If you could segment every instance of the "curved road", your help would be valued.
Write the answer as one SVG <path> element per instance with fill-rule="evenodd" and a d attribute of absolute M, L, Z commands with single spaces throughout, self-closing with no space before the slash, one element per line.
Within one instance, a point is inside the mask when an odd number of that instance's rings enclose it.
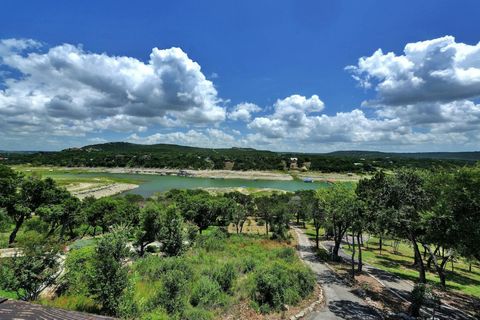
<path fill-rule="evenodd" d="M 326 301 L 326 307 L 321 311 L 314 312 L 307 316 L 306 319 L 312 320 L 351 319 L 358 319 L 371 320 L 384 318 L 372 307 L 367 305 L 364 300 L 352 293 L 350 287 L 323 263 L 318 260 L 311 243 L 307 237 L 300 229 L 293 227 L 298 237 L 298 249 L 300 256 L 315 273 L 319 282 L 323 288 Z"/>

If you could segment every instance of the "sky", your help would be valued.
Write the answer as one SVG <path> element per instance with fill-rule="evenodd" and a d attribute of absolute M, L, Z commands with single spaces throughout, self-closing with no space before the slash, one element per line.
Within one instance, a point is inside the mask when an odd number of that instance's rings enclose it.
<path fill-rule="evenodd" d="M 56 150 L 105 142 L 122 141 L 147 144 L 168 143 L 205 147 L 249 147 L 279 151 L 326 152 L 337 150 L 368 150 L 409 152 L 424 151 L 480 151 L 480 2 L 476 0 L 413 0 L 396 1 L 362 0 L 263 0 L 89 1 L 21 1 L 3 0 L 0 6 L 0 150 Z"/>

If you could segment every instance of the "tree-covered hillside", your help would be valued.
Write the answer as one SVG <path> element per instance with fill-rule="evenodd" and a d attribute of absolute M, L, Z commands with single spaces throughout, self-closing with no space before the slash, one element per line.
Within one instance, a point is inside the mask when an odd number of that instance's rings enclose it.
<path fill-rule="evenodd" d="M 95 167 L 138 167 L 161 168 L 196 169 L 263 170 L 310 170 L 328 172 L 372 172 L 379 168 L 386 169 L 393 169 L 403 167 L 428 168 L 449 168 L 473 163 L 480 158 L 480 152 L 446 153 L 413 153 L 409 154 L 372 152 L 364 151 L 344 151 L 322 154 L 306 153 L 276 152 L 243 148 L 216 149 L 191 147 L 167 144 L 144 145 L 121 142 L 91 145 L 80 148 L 71 148 L 56 152 L 14 153 L 0 152 L 1 161 L 7 164 L 15 164 L 30 163 L 34 165 L 76 166 Z"/>

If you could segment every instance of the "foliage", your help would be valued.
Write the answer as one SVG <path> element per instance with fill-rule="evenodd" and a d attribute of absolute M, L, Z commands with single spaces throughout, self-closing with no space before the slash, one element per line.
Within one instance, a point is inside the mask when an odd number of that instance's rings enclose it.
<path fill-rule="evenodd" d="M 19 244 L 23 254 L 11 258 L 2 268 L 2 276 L 6 277 L 2 282 L 3 289 L 11 290 L 16 292 L 18 297 L 29 301 L 37 299 L 42 289 L 47 286 L 51 285 L 54 281 L 57 275 L 59 265 L 57 260 L 58 248 L 54 243 L 45 240 L 41 238 L 38 233 L 31 231 L 24 235 Z"/>
<path fill-rule="evenodd" d="M 123 260 L 127 257 L 128 251 L 126 247 L 126 240 L 124 235 L 112 233 L 106 235 L 100 239 L 95 249 L 91 276 L 89 282 L 89 291 L 97 300 L 102 305 L 102 309 L 106 314 L 115 315 L 117 312 L 121 297 L 128 284 L 127 269 L 122 264 Z"/>
<path fill-rule="evenodd" d="M 295 304 L 303 298 L 307 297 L 314 290 L 315 278 L 311 270 L 302 265 L 293 265 L 277 262 L 270 265 L 266 265 L 255 271 L 255 286 L 252 292 L 253 298 L 259 305 L 261 310 L 265 311 L 269 311 L 270 309 L 279 310 L 285 305 L 291 305 Z"/>

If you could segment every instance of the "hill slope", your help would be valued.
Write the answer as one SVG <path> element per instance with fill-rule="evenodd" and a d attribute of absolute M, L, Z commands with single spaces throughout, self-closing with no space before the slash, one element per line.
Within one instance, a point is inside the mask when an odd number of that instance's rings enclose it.
<path fill-rule="evenodd" d="M 480 159 L 480 152 L 447 152 L 425 153 L 391 153 L 364 151 L 340 151 L 322 154 L 265 151 L 248 148 L 231 148 L 217 149 L 192 147 L 169 144 L 142 145 L 124 142 L 109 143 L 90 145 L 79 148 L 71 148 L 56 152 L 39 152 L 31 154 L 9 154 L 7 162 L 12 164 L 19 163 L 31 163 L 35 165 L 77 166 L 98 167 L 146 167 L 169 168 L 255 170 L 284 170 L 290 168 L 305 168 L 327 172 L 369 172 L 381 168 L 388 169 L 402 167 L 418 167 L 423 168 L 436 167 L 452 167 L 460 165 L 471 164 Z M 290 158 L 298 158 L 297 163 Z"/>

